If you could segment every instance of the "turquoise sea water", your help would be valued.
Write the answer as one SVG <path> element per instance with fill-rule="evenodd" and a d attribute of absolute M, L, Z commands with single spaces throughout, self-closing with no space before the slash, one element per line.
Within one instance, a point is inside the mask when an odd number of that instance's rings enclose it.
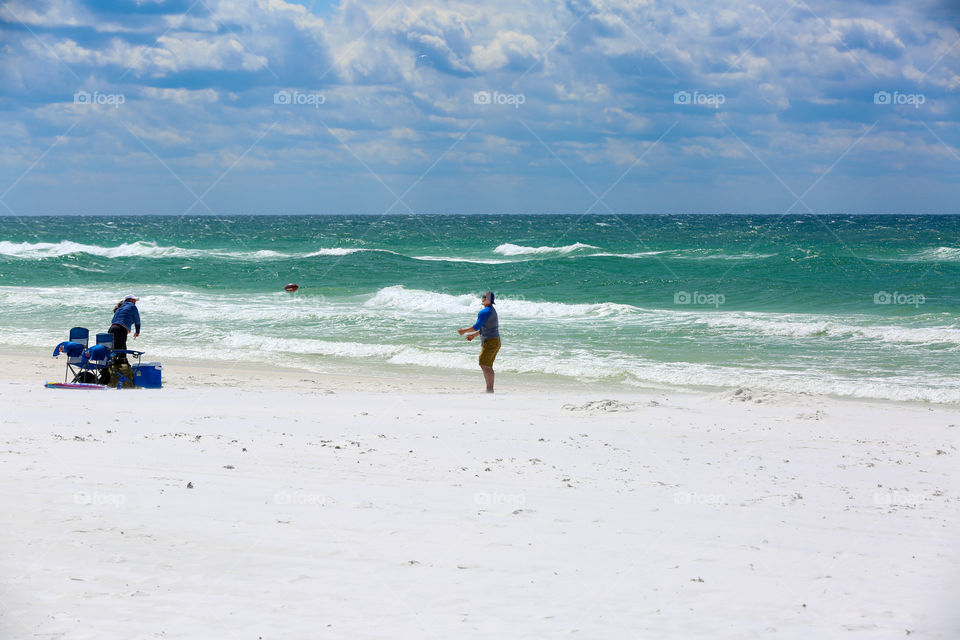
<path fill-rule="evenodd" d="M 643 385 L 733 387 L 960 403 L 960 218 L 945 216 L 501 216 L 275 217 L 0 217 L 0 343 L 54 347 L 76 324 L 105 331 L 115 302 L 127 292 L 139 293 L 145 330 L 136 345 L 156 359 L 182 357 L 283 362 L 322 372 L 373 363 L 475 370 L 478 346 L 460 340 L 454 329 L 473 323 L 480 291 L 496 290 L 504 345 L 497 362 L 498 370 Z M 289 281 L 302 286 L 294 295 L 282 291 Z"/>

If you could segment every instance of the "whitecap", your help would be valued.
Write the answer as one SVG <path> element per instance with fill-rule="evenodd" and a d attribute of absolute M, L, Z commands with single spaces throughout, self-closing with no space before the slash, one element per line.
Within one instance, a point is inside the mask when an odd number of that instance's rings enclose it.
<path fill-rule="evenodd" d="M 578 242 L 570 245 L 556 247 L 548 246 L 530 247 L 508 243 L 502 244 L 495 248 L 494 252 L 507 256 L 530 255 L 542 255 L 552 253 L 566 254 L 583 249 L 597 249 L 598 247 Z"/>
<path fill-rule="evenodd" d="M 452 257 L 440 256 L 412 256 L 414 260 L 431 261 L 456 262 L 461 262 L 479 264 L 504 264 L 516 262 L 511 260 L 486 259 L 478 258 Z"/>
<path fill-rule="evenodd" d="M 370 308 L 409 310 L 447 314 L 461 314 L 472 311 L 479 311 L 479 293 L 456 295 L 424 290 L 408 289 L 400 285 L 379 289 L 363 306 Z M 497 295 L 496 308 L 518 318 L 593 318 L 623 316 L 637 313 L 641 309 L 628 305 L 613 303 L 592 303 L 573 304 L 552 302 L 529 301 L 522 298 Z"/>
<path fill-rule="evenodd" d="M 873 256 L 867 258 L 876 262 L 933 262 L 937 263 L 942 262 L 960 262 L 960 248 L 940 246 L 941 247 L 927 248 L 914 253 L 908 253 L 896 256 L 889 256 L 879 257 Z"/>

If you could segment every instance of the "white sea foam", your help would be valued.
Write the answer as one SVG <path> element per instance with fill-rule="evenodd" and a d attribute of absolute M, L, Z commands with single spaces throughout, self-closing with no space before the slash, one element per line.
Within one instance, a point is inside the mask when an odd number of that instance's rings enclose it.
<path fill-rule="evenodd" d="M 955 262 L 960 261 L 960 248 L 956 247 L 946 247 L 942 246 L 934 249 L 930 249 L 922 251 L 918 254 L 924 261 L 947 262 Z"/>
<path fill-rule="evenodd" d="M 56 243 L 39 243 L 0 241 L 0 254 L 16 258 L 33 259 L 57 257 L 82 253 L 110 258 L 135 257 L 160 258 L 173 257 L 189 257 L 201 255 L 205 252 L 177 247 L 160 246 L 154 243 L 140 241 L 132 243 L 127 243 L 112 247 L 85 244 L 69 241 L 63 241 Z"/>
<path fill-rule="evenodd" d="M 698 320 L 715 329 L 724 330 L 733 329 L 747 331 L 757 335 L 809 338 L 842 338 L 878 341 L 897 344 L 930 345 L 939 344 L 960 345 L 960 326 L 916 327 L 879 324 L 874 320 L 863 318 L 838 316 L 822 319 L 806 314 L 770 314 L 751 312 L 704 314 Z"/>
<path fill-rule="evenodd" d="M 690 250 L 656 250 L 628 253 L 603 252 L 578 254 L 573 258 L 612 257 L 630 259 L 642 259 L 654 256 L 662 256 L 667 259 L 690 260 L 757 260 L 773 257 L 778 254 L 743 253 L 739 254 L 709 253 L 705 250 L 694 249 Z"/>
<path fill-rule="evenodd" d="M 625 380 L 642 386 L 647 384 L 723 388 L 750 388 L 755 390 L 780 392 L 790 394 L 803 393 L 857 398 L 948 403 L 960 403 L 960 391 L 948 378 L 931 376 L 903 376 L 881 380 L 854 379 L 838 376 L 828 371 L 807 370 L 803 372 L 770 368 L 754 371 L 726 366 L 685 363 L 646 363 L 641 366 L 634 366 L 625 372 Z"/>
<path fill-rule="evenodd" d="M 556 247 L 548 246 L 530 247 L 508 243 L 502 244 L 495 248 L 493 252 L 507 256 L 534 255 L 541 255 L 553 253 L 566 254 L 583 249 L 597 249 L 598 247 L 578 242 L 570 245 Z"/>
<path fill-rule="evenodd" d="M 716 254 L 711 254 L 695 256 L 689 256 L 689 259 L 700 260 L 761 260 L 776 256 L 777 254 L 744 253 L 740 254 L 734 254 L 714 253 Z"/>
<path fill-rule="evenodd" d="M 262 336 L 244 333 L 232 333 L 223 339 L 222 345 L 230 349 L 239 349 L 249 354 L 249 350 L 260 350 L 275 353 L 285 353 L 309 355 L 318 355 L 353 358 L 376 358 L 387 359 L 403 351 L 404 346 L 395 344 L 364 343 L 349 341 L 332 341 L 318 339 Z"/>
<path fill-rule="evenodd" d="M 929 248 L 923 249 L 914 253 L 910 253 L 896 256 L 882 257 L 871 257 L 868 259 L 879 262 L 932 262 L 936 263 L 945 262 L 960 262 L 960 248 L 940 246 L 941 247 Z"/>
<path fill-rule="evenodd" d="M 68 241 L 63 241 L 56 243 L 40 243 L 0 241 L 0 255 L 25 259 L 51 258 L 84 253 L 90 255 L 108 258 L 127 258 L 131 257 L 160 259 L 165 258 L 196 258 L 207 257 L 240 260 L 258 260 L 306 258 L 321 256 L 344 256 L 359 252 L 378 252 L 396 255 L 400 254 L 391 250 L 341 247 L 323 248 L 311 252 L 287 253 L 266 249 L 251 251 L 216 249 L 191 249 L 174 246 L 162 246 L 152 242 L 140 241 L 113 246 L 92 245 Z"/>
<path fill-rule="evenodd" d="M 411 289 L 398 285 L 381 289 L 365 303 L 365 307 L 394 309 L 446 314 L 462 314 L 466 312 L 479 310 L 479 293 L 455 295 L 431 291 Z M 550 302 L 537 302 L 516 298 L 499 296 L 495 299 L 497 309 L 514 317 L 529 318 L 544 318 L 575 317 L 592 318 L 614 316 L 636 313 L 638 308 L 627 305 L 612 303 L 584 304 L 573 304 Z"/>
<path fill-rule="evenodd" d="M 665 249 L 658 251 L 649 251 L 630 253 L 611 253 L 607 252 L 584 254 L 577 257 L 615 257 L 631 259 L 638 259 L 668 253 Z"/>
<path fill-rule="evenodd" d="M 427 261 L 461 262 L 480 264 L 499 264 L 512 263 L 517 261 L 509 260 L 489 259 L 456 257 L 434 256 L 411 256 L 413 259 Z"/>
<path fill-rule="evenodd" d="M 329 256 L 343 256 L 361 252 L 375 252 L 396 255 L 403 255 L 390 250 L 380 249 L 359 248 L 351 247 L 333 247 L 331 248 L 324 248 L 303 254 L 295 254 L 290 257 L 306 257 Z"/>

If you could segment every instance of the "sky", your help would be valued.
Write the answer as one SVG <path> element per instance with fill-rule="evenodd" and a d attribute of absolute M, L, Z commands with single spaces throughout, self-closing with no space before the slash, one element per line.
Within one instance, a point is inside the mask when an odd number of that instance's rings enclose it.
<path fill-rule="evenodd" d="M 89 214 L 158 214 L 695 213 L 829 214 L 840 213 L 960 213 L 960 2 L 921 0 L 911 2 L 787 0 L 770 2 L 619 0 L 440 2 L 435 1 L 133 0 L 0 0 L 0 215 Z"/>

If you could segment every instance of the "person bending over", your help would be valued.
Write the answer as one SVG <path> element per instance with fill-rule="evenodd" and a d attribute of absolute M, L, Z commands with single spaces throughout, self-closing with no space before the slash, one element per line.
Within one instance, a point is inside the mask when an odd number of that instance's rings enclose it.
<path fill-rule="evenodd" d="M 136 306 L 139 297 L 128 295 L 115 307 L 111 325 L 108 330 L 114 337 L 114 350 L 127 350 L 127 334 L 135 327 L 134 339 L 140 335 L 141 323 L 139 312 Z M 125 354 L 121 354 L 117 360 L 123 363 L 128 363 Z"/>

